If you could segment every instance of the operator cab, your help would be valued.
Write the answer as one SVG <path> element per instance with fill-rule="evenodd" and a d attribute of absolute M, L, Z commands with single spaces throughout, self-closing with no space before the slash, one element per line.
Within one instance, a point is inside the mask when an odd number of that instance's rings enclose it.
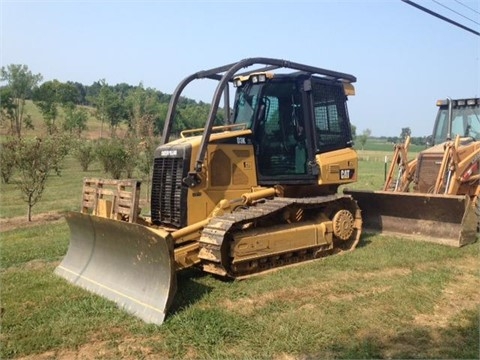
<path fill-rule="evenodd" d="M 453 140 L 458 134 L 461 137 L 468 137 L 476 140 L 480 140 L 480 99 L 465 99 L 453 100 L 449 99 L 436 101 L 439 109 L 435 123 L 433 135 L 433 146 L 449 140 Z"/>
<path fill-rule="evenodd" d="M 246 76 L 238 76 L 233 81 L 237 89 L 231 122 L 235 124 L 246 124 L 246 127 L 252 130 L 252 142 L 255 148 L 257 163 L 257 171 L 260 182 L 264 184 L 276 183 L 280 180 L 284 183 L 316 183 L 318 176 L 318 168 L 314 155 L 353 146 L 346 104 L 347 97 L 343 83 L 336 80 L 317 77 L 305 72 L 298 72 L 290 74 L 276 74 L 268 73 L 253 73 Z"/>

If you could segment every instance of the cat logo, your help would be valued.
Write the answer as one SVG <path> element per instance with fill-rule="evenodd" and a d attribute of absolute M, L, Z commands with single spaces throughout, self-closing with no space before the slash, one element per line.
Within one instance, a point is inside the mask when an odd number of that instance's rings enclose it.
<path fill-rule="evenodd" d="M 340 172 L 340 178 L 341 180 L 345 180 L 352 179 L 354 174 L 354 169 L 341 169 Z"/>

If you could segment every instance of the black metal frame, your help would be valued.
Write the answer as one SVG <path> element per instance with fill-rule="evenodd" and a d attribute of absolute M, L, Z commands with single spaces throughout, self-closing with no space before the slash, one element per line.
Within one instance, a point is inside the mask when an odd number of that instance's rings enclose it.
<path fill-rule="evenodd" d="M 206 150 L 218 109 L 222 94 L 224 94 L 225 110 L 226 120 L 229 116 L 229 107 L 230 97 L 228 83 L 232 81 L 235 76 L 247 74 L 260 71 L 269 71 L 281 68 L 287 68 L 291 69 L 319 75 L 334 80 L 338 80 L 351 83 L 356 81 L 356 77 L 352 75 L 285 60 L 272 58 L 257 57 L 255 58 L 247 58 L 234 63 L 202 71 L 197 72 L 185 78 L 177 87 L 174 92 L 170 101 L 166 119 L 162 136 L 161 145 L 166 144 L 169 140 L 177 105 L 182 92 L 187 85 L 194 80 L 207 78 L 220 81 L 214 93 L 208 118 L 204 128 L 199 152 L 195 164 L 194 175 L 201 172 Z M 249 67 L 255 65 L 263 65 L 263 67 L 243 73 L 236 73 L 241 69 Z"/>

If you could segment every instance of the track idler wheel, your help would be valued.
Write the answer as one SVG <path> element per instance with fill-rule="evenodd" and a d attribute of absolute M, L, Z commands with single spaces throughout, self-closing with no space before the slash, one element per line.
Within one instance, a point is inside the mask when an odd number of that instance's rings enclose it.
<path fill-rule="evenodd" d="M 341 240 L 345 241 L 349 240 L 352 235 L 354 231 L 355 221 L 353 214 L 349 210 L 343 209 L 335 213 L 332 220 L 333 226 L 333 232 L 336 237 Z"/>

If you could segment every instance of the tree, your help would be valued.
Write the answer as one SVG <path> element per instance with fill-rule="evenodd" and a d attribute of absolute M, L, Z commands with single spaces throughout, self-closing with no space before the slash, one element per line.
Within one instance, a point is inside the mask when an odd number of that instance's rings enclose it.
<path fill-rule="evenodd" d="M 0 89 L 0 98 L 1 112 L 1 116 L 0 120 L 2 123 L 7 120 L 10 122 L 10 127 L 11 127 L 10 131 L 13 135 L 14 131 L 15 113 L 16 107 L 14 99 L 12 95 L 11 89 L 5 87 Z"/>
<path fill-rule="evenodd" d="M 139 161 L 140 149 L 139 145 L 139 141 L 137 137 L 131 135 L 127 135 L 121 142 L 125 151 L 126 156 L 125 161 L 124 169 L 126 173 L 126 178 L 132 178 L 135 169 Z"/>
<path fill-rule="evenodd" d="M 146 116 L 141 119 L 141 128 L 143 129 L 144 133 L 138 145 L 139 147 L 138 161 L 137 166 L 144 179 L 146 178 L 146 187 L 147 199 L 150 192 L 150 182 L 152 177 L 153 167 L 153 160 L 156 148 L 158 144 L 155 139 L 154 132 L 155 131 L 154 127 L 155 125 L 153 121 Z"/>
<path fill-rule="evenodd" d="M 103 137 L 103 125 L 106 121 L 109 125 L 112 137 L 116 137 L 116 129 L 121 122 L 127 118 L 127 114 L 126 107 L 122 98 L 109 87 L 105 80 L 100 80 L 101 86 L 98 96 L 91 99 L 93 102 L 96 109 L 96 117 L 102 122 L 101 131 L 101 137 Z"/>
<path fill-rule="evenodd" d="M 67 84 L 72 86 L 76 88 L 76 95 L 75 104 L 78 105 L 87 105 L 87 98 L 86 100 L 87 92 L 86 87 L 81 83 L 77 82 L 67 81 Z"/>
<path fill-rule="evenodd" d="M 97 144 L 96 151 L 96 155 L 98 159 L 101 163 L 105 172 L 110 174 L 112 178 L 116 179 L 120 179 L 123 171 L 125 171 L 128 161 L 127 157 L 128 155 L 124 145 L 120 140 L 116 138 L 110 139 L 101 139 Z"/>
<path fill-rule="evenodd" d="M 45 121 L 46 126 L 48 134 L 52 134 L 56 131 L 55 121 L 58 115 L 57 101 L 57 80 L 46 82 L 39 86 L 33 93 L 33 99 L 34 103 L 39 109 Z"/>
<path fill-rule="evenodd" d="M 86 109 L 82 107 L 72 106 L 65 108 L 65 121 L 63 125 L 65 131 L 69 131 L 71 134 L 76 133 L 79 137 L 83 131 L 87 129 L 88 113 Z"/>
<path fill-rule="evenodd" d="M 0 81 L 6 82 L 6 87 L 9 91 L 9 103 L 5 111 L 2 103 L 2 117 L 5 114 L 11 125 L 11 133 L 21 138 L 21 132 L 24 125 L 25 117 L 25 101 L 27 98 L 42 79 L 42 74 L 33 74 L 26 65 L 11 64 L 6 67 L 2 67 L 0 73 Z"/>
<path fill-rule="evenodd" d="M 149 136 L 153 136 L 153 133 L 163 129 L 164 122 L 167 112 L 168 105 L 159 101 L 158 92 L 151 89 L 144 89 L 142 82 L 136 87 L 129 92 L 125 102 L 127 109 L 129 130 L 136 136 L 143 139 Z"/>
<path fill-rule="evenodd" d="M 134 90 L 130 92 L 126 98 L 127 109 L 128 113 L 129 123 L 129 128 L 131 132 L 135 135 L 141 136 L 140 133 L 142 131 L 139 124 L 142 118 L 146 113 L 146 106 L 147 94 L 141 82 Z"/>
<path fill-rule="evenodd" d="M 60 176 L 60 165 L 67 153 L 68 145 L 68 138 L 56 136 L 42 139 L 39 138 L 29 139 L 18 138 L 16 148 L 16 165 L 19 175 L 19 181 L 17 185 L 22 194 L 23 200 L 28 204 L 27 219 L 31 221 L 32 208 L 41 198 L 45 188 L 48 177 L 53 171 Z"/>
<path fill-rule="evenodd" d="M 411 136 L 411 129 L 408 127 L 404 128 L 403 127 L 401 131 L 400 138 L 403 140 L 401 141 L 405 141 L 408 136 Z"/>
<path fill-rule="evenodd" d="M 362 150 L 363 150 L 366 143 L 368 139 L 371 135 L 371 130 L 369 129 L 364 129 L 361 135 L 357 136 L 357 140 L 360 142 Z"/>
<path fill-rule="evenodd" d="M 83 171 L 87 171 L 90 165 L 96 158 L 96 154 L 94 144 L 90 141 L 78 140 L 74 149 L 73 153 L 75 158 L 77 159 L 81 166 Z"/>
<path fill-rule="evenodd" d="M 355 140 L 357 136 L 356 132 L 356 128 L 357 129 L 355 125 L 351 124 L 351 129 L 352 139 L 354 139 Z"/>
<path fill-rule="evenodd" d="M 59 106 L 72 111 L 75 106 L 75 103 L 78 97 L 78 89 L 72 84 L 62 83 L 57 80 L 48 81 L 39 86 L 33 93 L 33 99 L 35 104 L 40 110 L 47 126 L 47 131 L 50 135 L 57 131 L 56 121 L 59 111 Z"/>

